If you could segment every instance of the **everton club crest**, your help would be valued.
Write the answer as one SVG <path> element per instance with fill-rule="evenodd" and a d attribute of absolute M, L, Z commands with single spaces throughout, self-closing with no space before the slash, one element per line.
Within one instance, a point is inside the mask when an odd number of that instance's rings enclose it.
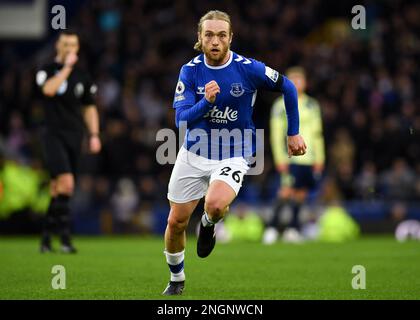
<path fill-rule="evenodd" d="M 240 97 L 244 92 L 244 90 L 242 86 L 242 83 L 233 83 L 231 86 L 230 94 L 235 97 Z"/>

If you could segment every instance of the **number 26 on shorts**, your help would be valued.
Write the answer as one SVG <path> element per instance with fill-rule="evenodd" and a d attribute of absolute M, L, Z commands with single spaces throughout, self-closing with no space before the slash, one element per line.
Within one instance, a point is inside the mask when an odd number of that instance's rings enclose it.
<path fill-rule="evenodd" d="M 236 183 L 240 183 L 241 179 L 241 171 L 238 170 L 231 173 L 232 178 Z M 218 175 L 224 176 L 228 176 L 230 175 L 230 171 L 232 171 L 233 170 L 229 167 L 225 167 L 221 169 L 221 173 Z"/>

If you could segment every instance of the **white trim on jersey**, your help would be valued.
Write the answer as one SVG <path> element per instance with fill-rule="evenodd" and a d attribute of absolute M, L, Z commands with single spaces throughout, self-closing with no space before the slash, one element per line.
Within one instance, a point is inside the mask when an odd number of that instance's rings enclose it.
<path fill-rule="evenodd" d="M 254 107 L 254 103 L 255 105 L 258 90 L 254 90 L 256 91 L 254 92 L 252 98 L 251 107 Z"/>
<path fill-rule="evenodd" d="M 205 58 L 204 59 L 205 66 L 209 68 L 210 69 L 222 69 L 228 66 L 229 66 L 233 59 L 233 52 L 229 50 L 230 57 L 228 61 L 224 64 L 219 66 L 212 66 L 208 65 Z"/>
<path fill-rule="evenodd" d="M 245 64 L 249 64 L 253 62 L 252 61 L 238 54 L 236 55 L 239 57 L 234 60 L 237 62 L 241 62 L 242 60 L 246 60 L 241 63 Z"/>

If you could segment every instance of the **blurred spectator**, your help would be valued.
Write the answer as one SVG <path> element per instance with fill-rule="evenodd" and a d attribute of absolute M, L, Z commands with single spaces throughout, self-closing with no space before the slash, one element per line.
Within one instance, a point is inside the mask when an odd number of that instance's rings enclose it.
<path fill-rule="evenodd" d="M 317 239 L 324 242 L 340 242 L 352 240 L 356 239 L 360 234 L 360 228 L 351 217 L 344 207 L 339 205 L 330 205 L 326 207 L 325 211 L 322 215 L 319 220 L 319 233 Z"/>
<path fill-rule="evenodd" d="M 118 181 L 116 189 L 114 193 L 111 198 L 111 205 L 113 210 L 113 214 L 115 219 L 116 231 L 119 232 L 129 232 L 131 229 L 132 220 L 136 210 L 139 202 L 134 183 L 130 179 L 126 178 L 123 178 Z"/>
<path fill-rule="evenodd" d="M 337 184 L 344 201 L 345 200 L 350 200 L 355 198 L 356 194 L 354 176 L 353 164 L 349 162 L 344 162 L 339 164 L 335 176 L 335 180 Z"/>
<path fill-rule="evenodd" d="M 264 228 L 264 224 L 260 216 L 251 208 L 247 204 L 243 203 L 239 203 L 232 212 L 230 212 L 223 222 L 223 226 L 219 227 L 217 231 L 219 236 L 220 234 L 222 239 L 226 242 L 231 241 L 250 241 L 257 242 L 261 240 L 263 234 Z"/>
<path fill-rule="evenodd" d="M 7 138 L 5 147 L 10 156 L 17 160 L 19 160 L 23 163 L 26 163 L 29 159 L 30 156 L 29 151 L 29 135 L 24 125 L 23 120 L 21 116 L 18 112 L 13 112 L 10 116 L 10 120 L 9 133 Z"/>
<path fill-rule="evenodd" d="M 407 207 L 404 203 L 400 202 L 395 202 L 390 208 L 390 216 L 391 220 L 395 223 L 396 221 L 397 223 L 405 219 L 407 215 Z"/>
<path fill-rule="evenodd" d="M 355 153 L 355 146 L 351 137 L 347 129 L 341 127 L 336 133 L 334 141 L 330 148 L 330 166 L 333 171 L 339 171 L 340 166 L 350 167 L 348 166 L 353 166 Z"/>
<path fill-rule="evenodd" d="M 404 242 L 411 239 L 414 240 L 420 240 L 420 222 L 416 220 L 407 220 L 402 222 L 396 227 L 395 234 L 396 239 L 400 242 Z"/>
<path fill-rule="evenodd" d="M 381 182 L 380 182 L 383 190 L 383 194 L 386 196 L 388 200 L 412 200 L 414 197 L 415 178 L 416 179 L 414 172 L 408 167 L 406 161 L 400 158 L 395 160 L 391 168 L 382 173 L 380 178 Z"/>
<path fill-rule="evenodd" d="M 49 189 L 46 182 L 47 178 L 45 171 L 36 170 L 30 167 L 11 161 L 3 161 L 0 155 L 0 182 L 1 188 L 0 215 L 0 219 L 9 217 L 14 213 L 19 211 L 28 210 L 32 211 L 33 213 L 44 214 L 46 211 L 50 200 Z"/>
<path fill-rule="evenodd" d="M 364 163 L 361 171 L 355 179 L 355 189 L 357 197 L 366 200 L 372 200 L 376 196 L 377 192 L 377 180 L 378 180 L 377 176 L 376 167 L 373 162 L 368 161 Z"/>
<path fill-rule="evenodd" d="M 415 199 L 420 199 L 420 164 L 417 164 L 416 167 L 416 181 L 414 186 L 415 192 Z"/>

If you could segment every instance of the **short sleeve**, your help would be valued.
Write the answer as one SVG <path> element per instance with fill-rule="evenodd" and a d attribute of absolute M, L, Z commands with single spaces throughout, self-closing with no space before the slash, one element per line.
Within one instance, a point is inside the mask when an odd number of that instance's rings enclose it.
<path fill-rule="evenodd" d="M 35 77 L 35 79 L 36 85 L 40 88 L 42 88 L 49 77 L 53 76 L 53 71 L 51 67 L 46 65 L 37 70 Z"/>
<path fill-rule="evenodd" d="M 97 85 L 94 83 L 93 82 L 89 76 L 87 76 L 85 81 L 84 84 L 85 89 L 82 97 L 81 101 L 83 105 L 90 105 L 95 104 L 95 97 L 97 90 Z"/>
<path fill-rule="evenodd" d="M 194 81 L 193 80 L 193 68 L 185 65 L 181 69 L 175 91 L 174 99 L 173 104 L 173 108 L 176 108 L 188 105 L 194 105 L 195 103 Z"/>

